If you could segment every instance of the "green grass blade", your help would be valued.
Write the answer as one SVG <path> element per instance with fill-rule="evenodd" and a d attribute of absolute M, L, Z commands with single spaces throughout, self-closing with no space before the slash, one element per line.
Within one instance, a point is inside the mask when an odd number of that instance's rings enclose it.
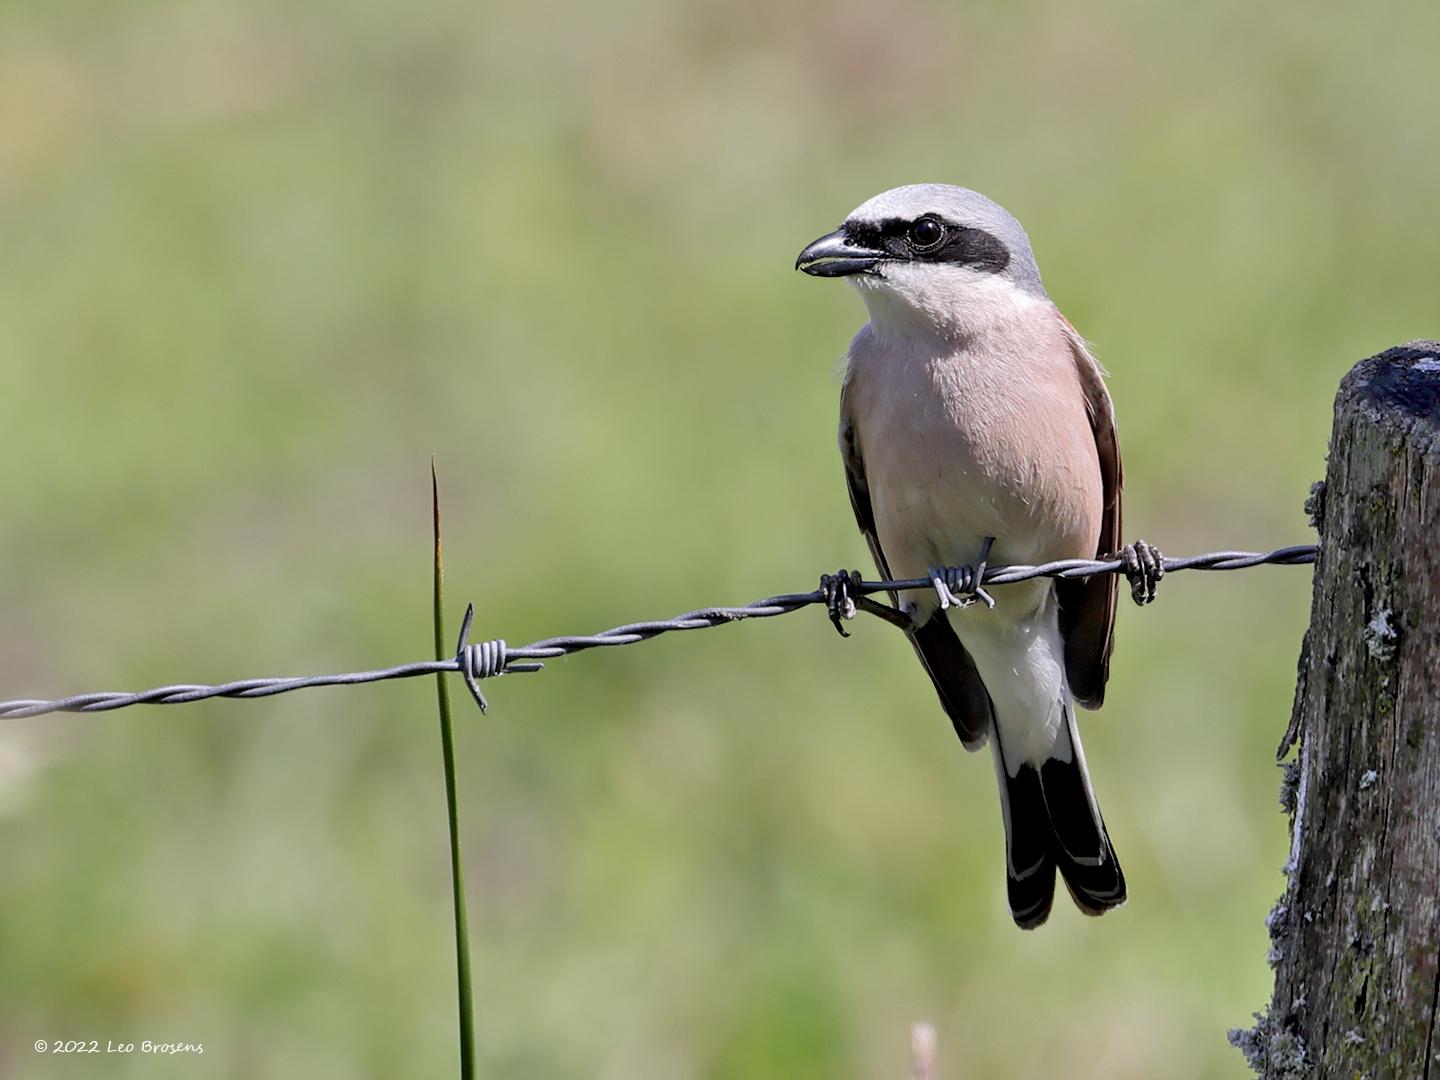
<path fill-rule="evenodd" d="M 438 673 L 436 679 L 447 803 L 452 879 L 456 953 L 461 1075 L 462 1080 L 473 1080 L 475 1073 L 475 1046 L 467 913 L 458 824 L 456 777 L 453 731 L 448 684 L 444 673 Z M 432 459 L 432 492 L 434 551 L 433 603 L 435 656 L 438 660 L 447 658 L 443 601 L 443 570 L 440 508 L 436 470 Z"/>

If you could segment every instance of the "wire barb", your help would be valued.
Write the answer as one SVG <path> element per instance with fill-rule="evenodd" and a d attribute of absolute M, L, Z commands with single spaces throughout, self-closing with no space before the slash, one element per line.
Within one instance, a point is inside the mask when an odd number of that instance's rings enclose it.
<path fill-rule="evenodd" d="M 474 615 L 473 603 L 466 610 L 453 659 L 420 661 L 377 670 L 331 675 L 249 679 L 216 685 L 171 685 L 134 693 L 96 692 L 50 700 L 24 699 L 0 702 L 0 719 L 30 717 L 59 712 L 101 712 L 142 704 L 179 704 L 219 697 L 250 699 L 319 686 L 354 685 L 447 672 L 460 672 L 482 712 L 489 708 L 478 682 L 506 673 L 542 671 L 543 661 L 594 648 L 635 644 L 669 632 L 713 628 L 740 620 L 781 616 L 811 605 L 835 603 L 839 582 L 810 592 L 772 596 L 743 606 L 699 609 L 669 619 L 627 624 L 592 634 L 553 637 L 511 649 L 502 638 L 473 644 L 467 641 Z M 1261 565 L 1303 565 L 1315 562 L 1316 545 L 1299 545 L 1266 552 L 1222 551 L 1187 557 L 1162 557 L 1153 548 L 1155 567 L 1149 590 L 1162 574 L 1184 570 L 1239 570 Z M 1104 560 L 1062 560 L 1039 565 L 986 567 L 974 585 L 1000 585 L 1042 577 L 1068 579 L 1127 572 L 1127 558 L 1119 554 Z M 856 610 L 869 612 L 903 628 L 909 623 L 904 613 L 865 599 L 875 593 L 935 588 L 931 578 L 866 582 L 854 570 L 845 576 L 844 595 L 853 600 Z"/>
<path fill-rule="evenodd" d="M 495 677 L 513 671 L 537 671 L 543 669 L 543 663 L 511 663 L 507 643 L 502 638 L 472 644 L 467 641 L 474 615 L 474 603 L 467 605 L 458 637 L 455 662 L 468 690 L 484 715 L 488 709 L 488 703 L 479 685 L 479 680 Z"/>

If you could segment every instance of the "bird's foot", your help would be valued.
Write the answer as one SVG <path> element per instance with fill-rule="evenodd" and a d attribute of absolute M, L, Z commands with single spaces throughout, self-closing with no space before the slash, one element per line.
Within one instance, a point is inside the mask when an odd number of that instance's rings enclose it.
<path fill-rule="evenodd" d="M 929 567 L 929 575 L 939 600 L 939 605 L 942 609 L 953 607 L 964 609 L 979 601 L 992 610 L 995 606 L 995 600 L 982 586 L 990 551 L 994 541 L 994 537 L 986 537 L 982 544 L 979 560 L 975 567 L 963 566 Z"/>
<path fill-rule="evenodd" d="M 847 571 L 842 569 L 835 574 L 823 574 L 820 579 L 820 591 L 823 595 L 829 619 L 836 630 L 843 638 L 849 636 L 841 621 L 854 619 L 857 609 L 857 587 L 861 579 L 860 571 Z"/>
<path fill-rule="evenodd" d="M 1142 540 L 1138 540 L 1117 553 L 1123 562 L 1123 572 L 1130 584 L 1134 602 L 1141 606 L 1154 601 L 1158 582 L 1165 573 L 1163 556 L 1157 548 Z"/>
<path fill-rule="evenodd" d="M 862 576 L 858 570 L 840 570 L 835 575 L 827 574 L 821 576 L 819 590 L 823 597 L 830 620 L 841 637 L 850 636 L 841 623 L 853 619 L 859 610 L 876 616 L 907 632 L 914 628 L 913 620 L 908 612 L 870 599 L 861 593 Z"/>

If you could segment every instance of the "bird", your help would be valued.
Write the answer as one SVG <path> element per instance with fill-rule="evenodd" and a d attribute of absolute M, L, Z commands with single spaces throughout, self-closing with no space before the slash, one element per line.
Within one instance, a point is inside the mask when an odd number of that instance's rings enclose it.
<path fill-rule="evenodd" d="M 869 314 L 844 356 L 838 440 L 854 515 L 885 580 L 928 579 L 935 588 L 891 597 L 893 620 L 902 625 L 964 747 L 973 752 L 991 746 L 1000 795 L 1010 915 L 1021 929 L 1038 928 L 1051 914 L 1057 870 L 1081 912 L 1098 916 L 1126 902 L 1127 886 L 1094 794 L 1076 721 L 1076 705 L 1097 709 L 1103 702 L 1114 639 L 1117 581 L 1112 574 L 1066 580 L 1038 578 L 1008 586 L 999 602 L 982 587 L 987 563 L 1024 564 L 1102 556 L 1119 548 L 1123 475 L 1113 407 L 1101 369 L 1087 343 L 1048 297 L 1025 228 L 1003 207 L 972 189 L 929 182 L 894 188 L 870 198 L 798 255 L 796 268 L 819 278 L 845 278 L 858 292 Z M 1141 542 L 1126 552 L 1127 572 L 1142 563 L 1152 598 L 1159 554 Z"/>

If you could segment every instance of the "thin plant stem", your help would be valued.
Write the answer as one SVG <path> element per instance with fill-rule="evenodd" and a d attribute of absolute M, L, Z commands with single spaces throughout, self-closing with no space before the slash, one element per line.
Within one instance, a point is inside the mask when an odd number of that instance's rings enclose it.
<path fill-rule="evenodd" d="M 436 673 L 437 697 L 447 803 L 454 911 L 460 1048 L 460 1073 L 462 1080 L 472 1080 L 475 1076 L 475 1046 L 467 912 L 458 823 L 457 794 L 453 727 L 447 680 L 444 673 Z M 443 607 L 443 570 L 440 507 L 436 469 L 432 458 L 432 494 L 434 549 L 433 602 L 435 656 L 438 661 L 446 658 L 445 621 Z"/>

